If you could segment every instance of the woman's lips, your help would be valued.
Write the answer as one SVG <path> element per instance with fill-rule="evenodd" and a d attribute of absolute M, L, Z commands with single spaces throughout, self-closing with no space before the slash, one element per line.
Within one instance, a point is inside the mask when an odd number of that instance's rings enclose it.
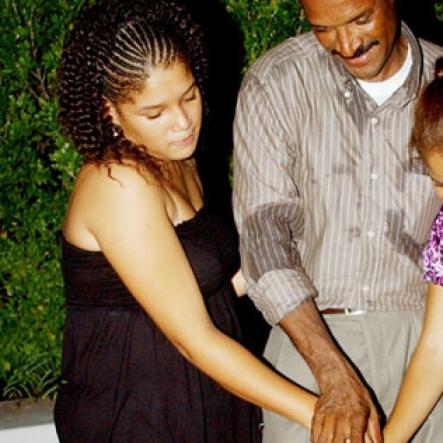
<path fill-rule="evenodd" d="M 195 136 L 193 131 L 190 135 L 182 139 L 172 143 L 174 144 L 172 145 L 182 146 L 184 147 L 189 145 L 193 143 L 195 139 Z"/>

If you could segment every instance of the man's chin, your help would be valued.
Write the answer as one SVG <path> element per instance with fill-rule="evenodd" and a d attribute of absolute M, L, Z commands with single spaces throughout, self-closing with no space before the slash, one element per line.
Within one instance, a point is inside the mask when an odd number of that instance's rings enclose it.
<path fill-rule="evenodd" d="M 369 66 L 363 66 L 359 67 L 351 65 L 342 60 L 341 63 L 348 72 L 354 77 L 359 80 L 370 82 L 378 82 L 377 78 L 380 72 L 380 71 Z"/>

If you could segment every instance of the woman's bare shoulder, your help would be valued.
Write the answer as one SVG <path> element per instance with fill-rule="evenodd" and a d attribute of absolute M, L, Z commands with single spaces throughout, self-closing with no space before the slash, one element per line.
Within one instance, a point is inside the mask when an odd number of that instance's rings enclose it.
<path fill-rule="evenodd" d="M 83 165 L 79 172 L 76 185 L 80 187 L 85 186 L 96 186 L 106 188 L 133 186 L 139 186 L 144 187 L 148 186 L 157 187 L 162 187 L 158 179 L 151 173 L 142 168 L 130 163 L 113 163 L 108 165 L 100 164 L 87 164 Z"/>
<path fill-rule="evenodd" d="M 64 231 L 67 235 L 75 238 L 93 236 L 111 221 L 128 217 L 146 216 L 166 211 L 168 196 L 161 184 L 151 176 L 142 173 L 136 168 L 128 165 L 114 164 L 108 166 L 91 164 L 85 164 L 80 170 L 71 197 L 65 219 Z"/>

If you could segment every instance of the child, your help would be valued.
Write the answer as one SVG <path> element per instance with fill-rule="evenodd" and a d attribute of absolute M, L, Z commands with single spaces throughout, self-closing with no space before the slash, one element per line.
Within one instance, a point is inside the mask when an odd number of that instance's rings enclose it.
<path fill-rule="evenodd" d="M 394 409 L 385 428 L 385 443 L 406 443 L 412 436 L 430 412 L 443 393 L 443 205 L 431 228 L 429 240 L 424 252 L 425 279 L 429 284 L 426 312 L 422 334 L 406 374 Z M 416 106 L 414 127 L 412 133 L 411 145 L 415 147 L 427 167 L 438 197 L 443 199 L 443 57 L 437 61 L 434 81 L 429 84 L 422 94 Z"/>

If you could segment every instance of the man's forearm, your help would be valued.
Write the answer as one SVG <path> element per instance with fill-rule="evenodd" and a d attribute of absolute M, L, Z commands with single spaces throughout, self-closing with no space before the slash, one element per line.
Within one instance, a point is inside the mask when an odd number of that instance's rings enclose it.
<path fill-rule="evenodd" d="M 342 371 L 343 369 L 353 371 L 352 367 L 335 342 L 316 307 L 312 299 L 308 299 L 296 309 L 288 314 L 281 320 L 280 325 L 285 332 L 290 338 L 297 349 L 306 361 L 314 375 L 319 385 L 320 389 L 324 383 L 329 383 L 329 378 L 333 372 Z"/>
<path fill-rule="evenodd" d="M 280 325 L 290 338 L 311 369 L 318 383 L 320 392 L 312 424 L 312 439 L 314 443 L 331 437 L 337 441 L 349 441 L 363 443 L 366 436 L 376 443 L 382 442 L 378 413 L 375 405 L 368 390 L 350 362 L 341 351 L 326 326 L 312 299 L 308 299 L 295 310 L 285 316 Z"/>

